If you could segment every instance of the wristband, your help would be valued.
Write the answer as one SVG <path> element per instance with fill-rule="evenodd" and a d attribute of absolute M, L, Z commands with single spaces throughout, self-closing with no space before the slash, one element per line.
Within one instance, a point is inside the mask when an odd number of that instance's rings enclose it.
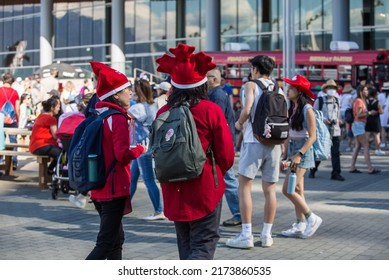
<path fill-rule="evenodd" d="M 304 156 L 304 152 L 303 154 L 299 149 L 298 153 L 302 158 Z"/>

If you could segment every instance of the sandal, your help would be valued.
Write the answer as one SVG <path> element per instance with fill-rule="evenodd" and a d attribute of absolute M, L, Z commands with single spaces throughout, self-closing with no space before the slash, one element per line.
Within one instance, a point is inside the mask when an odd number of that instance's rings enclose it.
<path fill-rule="evenodd" d="M 377 174 L 381 172 L 382 171 L 378 169 L 374 169 L 370 172 L 367 173 L 370 174 Z"/>
<path fill-rule="evenodd" d="M 353 173 L 362 173 L 360 170 L 356 169 L 353 170 L 348 172 Z"/>

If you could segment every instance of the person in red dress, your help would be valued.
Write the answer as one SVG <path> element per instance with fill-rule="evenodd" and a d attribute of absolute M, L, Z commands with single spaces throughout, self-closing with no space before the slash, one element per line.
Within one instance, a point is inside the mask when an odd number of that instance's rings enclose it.
<path fill-rule="evenodd" d="M 57 118 L 54 116 L 57 116 L 60 110 L 60 102 L 59 97 L 53 95 L 52 97 L 42 102 L 43 111 L 36 119 L 32 131 L 30 138 L 29 150 L 32 154 L 39 155 L 49 155 L 52 159 L 49 165 L 48 170 L 49 174 L 53 174 L 57 159 L 61 152 L 56 140 L 57 122 Z"/>

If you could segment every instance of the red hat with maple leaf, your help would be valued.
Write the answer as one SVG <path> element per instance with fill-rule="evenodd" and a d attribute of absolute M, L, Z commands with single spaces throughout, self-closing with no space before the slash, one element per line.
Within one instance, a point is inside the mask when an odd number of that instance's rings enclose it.
<path fill-rule="evenodd" d="M 175 87 L 181 89 L 185 89 L 197 87 L 207 82 L 207 78 L 206 75 L 208 71 L 213 69 L 217 66 L 212 62 L 212 58 L 203 52 L 193 53 L 195 51 L 195 47 L 184 44 L 180 44 L 175 48 L 170 48 L 169 51 L 173 56 L 166 54 L 156 60 L 159 65 L 157 71 L 164 73 L 170 74 L 171 78 L 171 84 Z"/>

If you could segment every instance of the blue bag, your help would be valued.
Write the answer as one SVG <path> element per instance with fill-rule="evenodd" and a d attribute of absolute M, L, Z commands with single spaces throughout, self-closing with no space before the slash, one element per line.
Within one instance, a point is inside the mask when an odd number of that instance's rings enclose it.
<path fill-rule="evenodd" d="M 72 138 L 72 139 L 68 153 L 69 170 L 69 183 L 71 188 L 80 192 L 86 192 L 90 190 L 103 188 L 107 178 L 114 168 L 117 160 L 115 158 L 108 168 L 106 169 L 103 152 L 103 123 L 104 119 L 114 114 L 120 114 L 126 117 L 124 114 L 116 110 L 108 110 L 98 114 L 94 114 L 90 116 L 78 125 Z M 93 164 L 91 164 L 91 159 L 93 158 Z"/>
<path fill-rule="evenodd" d="M 330 134 L 328 129 L 324 122 L 324 117 L 322 112 L 318 110 L 313 109 L 315 113 L 316 127 L 316 140 L 313 144 L 314 157 L 315 161 L 321 161 L 329 159 L 331 154 L 331 150 L 332 142 Z M 304 116 L 304 127 L 306 127 L 306 112 L 308 108 L 313 108 L 310 104 L 305 105 L 303 110 Z"/>

